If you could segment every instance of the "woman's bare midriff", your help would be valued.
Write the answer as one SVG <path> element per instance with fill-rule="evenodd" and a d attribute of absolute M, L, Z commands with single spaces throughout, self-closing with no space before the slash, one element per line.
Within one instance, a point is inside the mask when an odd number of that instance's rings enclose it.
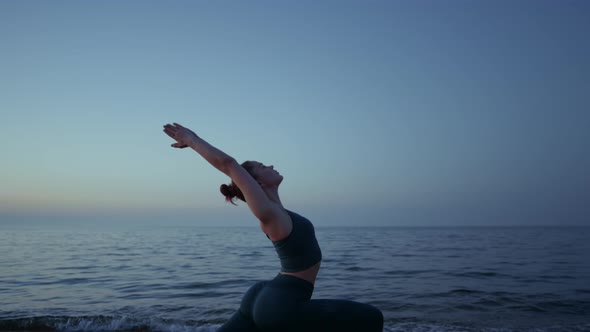
<path fill-rule="evenodd" d="M 315 285 L 315 281 L 320 268 L 321 262 L 321 261 L 311 267 L 305 270 L 297 272 L 280 272 L 281 274 L 290 275 L 303 279 Z"/>

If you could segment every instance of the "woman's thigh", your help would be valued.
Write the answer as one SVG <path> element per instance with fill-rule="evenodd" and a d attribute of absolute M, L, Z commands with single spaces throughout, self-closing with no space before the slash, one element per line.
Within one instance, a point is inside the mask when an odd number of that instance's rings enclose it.
<path fill-rule="evenodd" d="M 319 299 L 306 302 L 301 304 L 296 313 L 297 316 L 296 323 L 293 327 L 292 331 L 327 332 L 382 332 L 383 328 L 383 316 L 381 311 L 372 305 L 346 300 Z"/>
<path fill-rule="evenodd" d="M 292 326 L 297 318 L 296 312 L 300 304 L 306 301 L 297 298 L 296 294 L 293 294 L 293 290 L 267 286 L 257 296 L 252 313 L 253 320 L 258 327 L 265 331 L 272 331 L 276 330 L 285 331 L 288 327 Z"/>
<path fill-rule="evenodd" d="M 240 307 L 226 323 L 222 325 L 218 332 L 230 332 L 234 331 L 239 332 L 255 332 L 259 331 L 254 323 L 252 315 L 253 305 L 257 297 L 259 292 L 263 289 L 267 282 L 263 280 L 262 282 L 258 282 L 249 288 L 242 298 Z"/>

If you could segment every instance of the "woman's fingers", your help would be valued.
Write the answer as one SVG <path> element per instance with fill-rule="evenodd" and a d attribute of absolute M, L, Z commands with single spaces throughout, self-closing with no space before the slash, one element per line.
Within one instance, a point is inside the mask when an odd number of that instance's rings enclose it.
<path fill-rule="evenodd" d="M 179 131 L 177 130 L 179 129 L 174 126 L 170 124 L 166 124 L 164 127 L 164 129 L 169 131 L 174 132 Z"/>
<path fill-rule="evenodd" d="M 184 143 L 180 143 L 180 142 L 186 134 L 187 131 L 192 133 L 193 132 L 183 127 L 179 124 L 177 123 L 173 123 L 173 125 L 169 124 L 164 125 L 163 128 L 164 127 L 163 131 L 169 136 L 179 142 L 172 144 L 172 147 L 179 148 L 184 148 L 188 147 L 188 145 Z"/>
<path fill-rule="evenodd" d="M 165 128 L 176 131 L 179 130 L 188 130 L 188 129 L 177 123 L 176 123 L 171 124 L 173 125 L 169 124 L 164 125 L 164 129 Z"/>
<path fill-rule="evenodd" d="M 175 138 L 175 132 L 171 130 L 167 129 L 164 129 L 164 131 L 166 134 L 172 138 Z"/>

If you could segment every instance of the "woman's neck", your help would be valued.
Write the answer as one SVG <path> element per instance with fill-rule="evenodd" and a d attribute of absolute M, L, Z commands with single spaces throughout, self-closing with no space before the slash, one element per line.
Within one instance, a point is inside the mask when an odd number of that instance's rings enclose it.
<path fill-rule="evenodd" d="M 263 189 L 270 200 L 278 204 L 282 207 L 282 203 L 281 203 L 278 191 L 278 186 L 276 187 L 271 187 L 269 188 L 263 187 Z"/>

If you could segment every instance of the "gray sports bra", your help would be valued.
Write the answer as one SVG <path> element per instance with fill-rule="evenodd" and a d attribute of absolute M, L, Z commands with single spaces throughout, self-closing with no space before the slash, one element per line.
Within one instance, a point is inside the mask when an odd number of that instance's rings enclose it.
<path fill-rule="evenodd" d="M 313 224 L 306 218 L 292 211 L 286 210 L 292 221 L 292 231 L 285 239 L 278 241 L 272 241 L 281 263 L 281 272 L 297 272 L 302 271 L 318 263 L 322 258 L 322 253 L 316 238 Z"/>

